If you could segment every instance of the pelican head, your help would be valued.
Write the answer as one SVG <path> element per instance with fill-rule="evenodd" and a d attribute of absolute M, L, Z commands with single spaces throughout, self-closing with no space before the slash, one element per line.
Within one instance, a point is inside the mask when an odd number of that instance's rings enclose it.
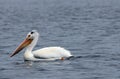
<path fill-rule="evenodd" d="M 36 30 L 32 30 L 32 31 L 28 33 L 25 39 L 16 49 L 10 56 L 11 57 L 15 55 L 20 52 L 20 51 L 26 47 L 32 48 L 30 49 L 32 50 L 34 46 L 35 46 L 38 39 L 39 34 Z"/>

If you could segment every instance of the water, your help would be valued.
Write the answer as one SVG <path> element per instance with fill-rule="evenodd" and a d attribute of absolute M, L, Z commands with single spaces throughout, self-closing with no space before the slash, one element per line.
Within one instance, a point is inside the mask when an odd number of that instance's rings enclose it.
<path fill-rule="evenodd" d="M 0 0 L 0 53 L 0 79 L 55 79 L 120 79 L 120 0 Z M 25 63 L 23 60 L 23 56 L 24 50 L 20 53 L 12 58 L 8 57 L 24 38 L 28 32 L 33 29 L 37 29 L 40 34 L 40 38 L 37 45 L 34 50 L 44 47 L 51 46 L 60 46 L 70 50 L 75 57 L 68 60 L 63 61 L 45 62 L 37 62 Z"/>

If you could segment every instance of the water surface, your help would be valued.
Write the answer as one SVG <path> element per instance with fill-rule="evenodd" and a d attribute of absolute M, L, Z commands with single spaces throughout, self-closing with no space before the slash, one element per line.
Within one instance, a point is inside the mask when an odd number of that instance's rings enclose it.
<path fill-rule="evenodd" d="M 120 79 L 120 0 L 0 0 L 0 52 L 1 50 L 0 57 L 0 79 L 56 79 Z M 8 57 L 13 51 L 25 37 L 27 33 L 33 29 L 37 29 L 40 34 L 40 38 L 34 50 L 44 47 L 51 46 L 60 46 L 65 48 L 71 51 L 71 52 L 75 57 L 68 60 L 63 61 L 45 62 L 40 62 L 24 63 L 23 56 L 24 50 L 13 58 Z"/>

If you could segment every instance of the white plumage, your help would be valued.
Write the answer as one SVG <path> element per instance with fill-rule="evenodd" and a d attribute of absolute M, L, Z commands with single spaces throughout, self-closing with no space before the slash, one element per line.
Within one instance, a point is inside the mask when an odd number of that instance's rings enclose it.
<path fill-rule="evenodd" d="M 38 61 L 41 60 L 50 60 L 61 59 L 65 58 L 70 57 L 72 56 L 70 52 L 70 51 L 67 50 L 61 47 L 46 47 L 38 50 L 32 51 L 32 50 L 36 44 L 38 40 L 39 35 L 37 31 L 35 30 L 31 31 L 33 32 L 29 32 L 26 38 L 19 46 L 11 56 L 11 57 L 18 53 L 20 51 L 24 48 L 26 47 L 26 50 L 24 54 L 24 60 Z"/>
<path fill-rule="evenodd" d="M 33 51 L 34 56 L 35 56 L 38 57 L 36 56 L 47 58 L 55 58 L 68 57 L 72 56 L 69 51 L 64 49 L 65 48 L 57 47 L 45 47 L 47 48 L 38 49 L 40 50 Z"/>

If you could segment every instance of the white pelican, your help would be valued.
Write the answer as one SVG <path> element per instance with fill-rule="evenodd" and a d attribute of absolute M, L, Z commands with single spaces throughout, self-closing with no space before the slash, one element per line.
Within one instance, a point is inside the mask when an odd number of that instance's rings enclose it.
<path fill-rule="evenodd" d="M 36 30 L 32 30 L 32 31 L 28 33 L 25 39 L 16 49 L 10 56 L 11 57 L 18 53 L 24 48 L 26 47 L 26 50 L 24 54 L 24 60 L 26 60 L 30 61 L 28 60 L 32 61 L 47 60 L 54 60 L 59 59 L 63 60 L 65 58 L 71 57 L 72 56 L 70 52 L 70 51 L 67 50 L 61 47 L 46 47 L 38 50 L 32 51 L 38 40 L 39 34 Z"/>

